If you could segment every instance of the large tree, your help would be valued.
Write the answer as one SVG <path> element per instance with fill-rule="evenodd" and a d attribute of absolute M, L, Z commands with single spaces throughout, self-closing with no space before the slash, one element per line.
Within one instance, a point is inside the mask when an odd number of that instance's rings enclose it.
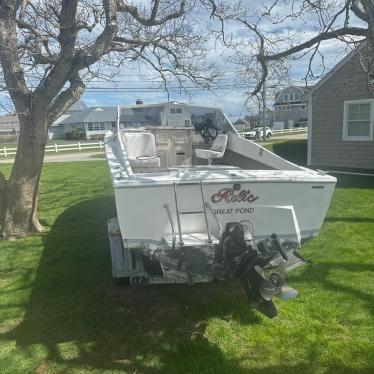
<path fill-rule="evenodd" d="M 251 44 L 252 49 L 251 58 L 246 60 L 247 65 L 256 65 L 256 83 L 252 91 L 254 95 L 260 92 L 269 75 L 269 66 L 276 63 L 309 57 L 305 65 L 305 80 L 315 80 L 325 73 L 324 64 L 325 52 L 322 48 L 325 41 L 336 41 L 336 43 L 344 43 L 349 49 L 356 48 L 359 43 L 366 40 L 366 50 L 363 54 L 362 65 L 367 72 L 368 82 L 368 89 L 373 95 L 374 91 L 374 22 L 374 0 L 295 0 L 291 1 L 285 0 L 272 0 L 264 3 L 255 16 L 251 10 L 234 15 L 233 19 L 240 22 L 247 31 L 246 42 Z"/>
<path fill-rule="evenodd" d="M 367 85 L 369 93 L 374 97 L 374 0 L 267 0 L 255 4 L 240 0 L 236 2 L 229 2 L 222 0 L 205 0 L 212 4 L 212 13 L 220 22 L 220 27 L 214 31 L 218 38 L 226 45 L 234 51 L 229 60 L 234 62 L 237 68 L 236 80 L 242 85 L 247 84 L 247 103 L 256 100 L 262 102 L 262 108 L 265 108 L 267 87 L 279 87 L 279 78 L 283 78 L 286 71 L 292 62 L 298 59 L 305 59 L 305 82 L 318 80 L 325 72 L 325 64 L 326 50 L 322 50 L 325 42 L 332 41 L 341 46 L 345 45 L 347 50 L 355 49 L 361 56 L 361 65 L 367 74 Z M 235 25 L 234 33 L 229 34 L 225 24 Z M 265 118 L 265 110 L 262 117 Z"/>
<path fill-rule="evenodd" d="M 137 6 L 135 2 L 120 0 L 0 0 L 0 59 L 3 87 L 9 94 L 20 123 L 20 130 L 16 158 L 8 181 L 0 172 L 1 220 L 1 236 L 5 238 L 21 236 L 42 230 L 37 215 L 37 195 L 49 126 L 81 96 L 90 78 L 104 75 L 108 77 L 134 63 L 145 63 L 157 72 L 163 79 L 166 87 L 172 76 L 181 84 L 188 78 L 195 83 L 208 85 L 212 76 L 210 68 L 205 62 L 203 30 L 196 28 L 192 18 L 188 19 L 187 15 L 194 5 L 186 0 L 151 0 L 148 6 L 141 0 Z"/>

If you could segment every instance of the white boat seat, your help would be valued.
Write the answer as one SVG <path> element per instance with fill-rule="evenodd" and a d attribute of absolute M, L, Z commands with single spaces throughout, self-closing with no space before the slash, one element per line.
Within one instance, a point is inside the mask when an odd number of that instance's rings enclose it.
<path fill-rule="evenodd" d="M 131 166 L 134 167 L 143 167 L 147 168 L 160 167 L 160 157 L 157 156 L 156 149 L 155 137 L 152 133 L 144 132 L 135 132 L 137 133 L 124 132 L 122 136 L 126 150 L 126 153 Z"/>
<path fill-rule="evenodd" d="M 219 134 L 214 141 L 210 150 L 202 149 L 196 149 L 195 152 L 196 156 L 199 158 L 208 160 L 210 166 L 213 160 L 214 159 L 218 159 L 223 158 L 224 154 L 226 150 L 228 140 L 228 136 L 225 134 Z"/>

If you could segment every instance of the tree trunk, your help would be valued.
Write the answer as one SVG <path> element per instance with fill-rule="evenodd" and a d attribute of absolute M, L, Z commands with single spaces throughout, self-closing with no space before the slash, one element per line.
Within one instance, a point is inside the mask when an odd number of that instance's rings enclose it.
<path fill-rule="evenodd" d="M 35 108 L 30 112 L 19 116 L 20 126 L 17 154 L 10 178 L 3 186 L 2 218 L 1 216 L 2 227 L 0 234 L 5 240 L 14 237 L 19 237 L 42 231 L 42 227 L 38 221 L 37 212 L 37 199 L 40 176 L 43 162 L 48 130 L 47 121 L 47 113 L 45 109 L 39 110 Z"/>

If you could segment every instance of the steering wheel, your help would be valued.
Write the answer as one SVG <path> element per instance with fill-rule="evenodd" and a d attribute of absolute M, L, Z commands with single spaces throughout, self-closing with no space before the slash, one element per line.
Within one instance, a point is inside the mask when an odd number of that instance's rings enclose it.
<path fill-rule="evenodd" d="M 199 132 L 203 139 L 206 144 L 215 139 L 218 135 L 218 131 L 217 127 L 213 124 L 211 119 L 209 118 L 204 121 L 204 123 L 198 125 L 197 129 L 196 127 L 197 132 Z"/>

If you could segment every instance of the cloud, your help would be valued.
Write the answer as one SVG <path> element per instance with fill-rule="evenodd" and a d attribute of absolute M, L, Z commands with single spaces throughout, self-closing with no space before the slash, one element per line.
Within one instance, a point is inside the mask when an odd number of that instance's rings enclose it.
<path fill-rule="evenodd" d="M 239 115 L 244 116 L 243 108 L 247 99 L 245 92 L 249 90 L 243 86 L 235 85 L 235 73 L 238 67 L 227 61 L 227 57 L 234 53 L 226 48 L 219 42 L 212 38 L 207 45 L 208 61 L 214 61 L 223 74 L 222 80 L 217 85 L 222 87 L 212 92 L 195 89 L 189 89 L 188 94 L 180 93 L 174 89 L 170 90 L 170 95 L 161 90 L 151 90 L 159 86 L 159 79 L 151 68 L 143 66 L 137 66 L 131 70 L 123 69 L 114 84 L 109 82 L 98 82 L 90 84 L 102 87 L 113 87 L 118 89 L 108 92 L 92 92 L 86 91 L 82 98 L 89 105 L 127 105 L 134 104 L 137 98 L 141 98 L 146 103 L 154 103 L 172 100 L 185 102 L 196 105 L 207 105 L 221 108 L 235 120 Z M 263 22 L 259 25 L 266 34 L 279 39 L 276 48 L 280 50 L 286 48 L 288 44 L 285 39 L 290 37 L 294 43 L 299 43 L 315 36 L 320 27 L 318 18 L 312 14 L 304 14 L 298 17 L 287 18 L 281 23 Z M 313 65 L 313 70 L 316 76 L 325 73 L 338 63 L 348 52 L 345 44 L 335 40 L 322 42 L 320 50 L 324 57 L 316 55 Z M 255 53 L 257 46 L 256 41 L 246 27 L 238 23 L 232 23 L 228 26 L 227 33 L 247 43 L 246 51 L 250 54 Z M 299 84 L 306 74 L 310 55 L 291 61 L 291 80 Z M 274 0 L 253 1 L 249 0 L 244 0 L 242 4 L 249 9 L 251 13 L 250 21 L 254 21 L 256 12 L 260 10 L 260 6 L 270 6 Z M 280 18 L 285 18 L 294 2 L 284 0 L 278 2 L 271 12 Z M 194 11 L 195 22 L 201 24 L 202 14 Z M 340 6 L 339 2 L 328 1 L 332 9 L 336 9 Z M 355 25 L 362 25 L 359 20 L 354 18 L 350 21 Z M 214 20 L 208 20 L 209 26 L 219 26 Z M 185 85 L 192 86 L 189 82 Z M 338 18 L 337 23 L 342 20 Z"/>

